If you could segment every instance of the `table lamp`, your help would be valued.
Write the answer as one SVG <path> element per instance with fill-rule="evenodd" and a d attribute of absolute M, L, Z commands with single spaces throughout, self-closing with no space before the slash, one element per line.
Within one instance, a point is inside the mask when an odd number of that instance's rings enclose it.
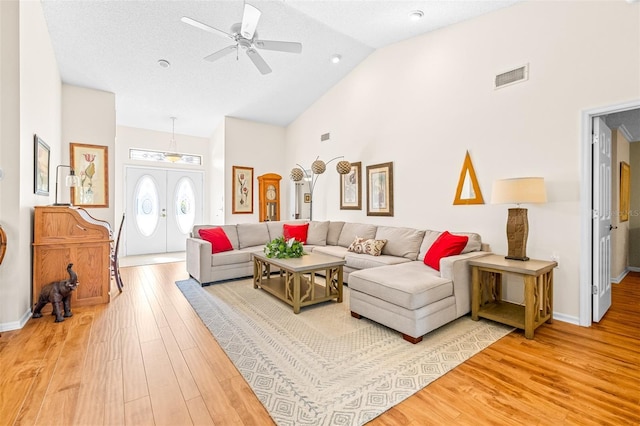
<path fill-rule="evenodd" d="M 516 204 L 517 208 L 509 208 L 506 230 L 508 245 L 508 250 L 506 259 L 525 261 L 530 259 L 526 256 L 526 246 L 528 235 L 528 225 L 527 208 L 520 208 L 520 204 L 529 203 L 545 203 L 547 200 L 544 182 L 544 178 L 540 177 L 524 177 L 520 178 L 503 179 L 495 181 L 493 185 L 492 196 L 491 200 L 492 204 Z"/>
<path fill-rule="evenodd" d="M 58 186 L 59 170 L 61 167 L 70 169 L 69 174 L 65 179 L 65 183 L 66 187 L 74 188 L 79 186 L 79 179 L 74 170 L 71 166 L 67 165 L 58 165 L 56 168 L 56 188 L 55 201 L 54 206 L 70 206 L 70 203 L 58 203 Z"/>

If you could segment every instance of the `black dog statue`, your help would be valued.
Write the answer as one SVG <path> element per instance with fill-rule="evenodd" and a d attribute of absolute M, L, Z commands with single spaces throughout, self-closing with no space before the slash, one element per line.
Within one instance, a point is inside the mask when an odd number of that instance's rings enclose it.
<path fill-rule="evenodd" d="M 71 294 L 78 286 L 78 280 L 77 275 L 72 269 L 73 263 L 67 265 L 67 271 L 69 275 L 69 279 L 48 284 L 42 287 L 38 301 L 34 308 L 32 318 L 38 318 L 42 317 L 41 311 L 44 306 L 50 302 L 53 308 L 53 313 L 56 317 L 55 322 L 63 322 L 65 317 L 71 317 L 72 315 L 70 304 Z M 62 307 L 64 307 L 64 316 L 61 311 Z"/>

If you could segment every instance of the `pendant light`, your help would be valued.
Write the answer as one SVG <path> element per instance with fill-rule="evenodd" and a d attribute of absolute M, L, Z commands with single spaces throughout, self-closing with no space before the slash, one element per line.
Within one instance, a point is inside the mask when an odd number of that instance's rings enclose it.
<path fill-rule="evenodd" d="M 176 117 L 170 117 L 172 121 L 172 137 L 169 144 L 169 151 L 164 153 L 164 159 L 165 159 L 173 163 L 180 161 L 182 159 L 182 155 L 177 152 L 177 144 L 175 138 L 175 123 Z"/>

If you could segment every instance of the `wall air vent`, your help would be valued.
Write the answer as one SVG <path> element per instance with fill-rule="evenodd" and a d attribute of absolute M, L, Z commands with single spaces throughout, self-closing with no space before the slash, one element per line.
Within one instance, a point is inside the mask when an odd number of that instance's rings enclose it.
<path fill-rule="evenodd" d="M 324 133 L 326 134 L 322 134 L 320 138 L 321 141 L 326 141 L 330 139 L 330 133 Z"/>
<path fill-rule="evenodd" d="M 495 76 L 494 83 L 494 89 L 500 88 L 525 81 L 528 79 L 528 69 L 529 67 L 527 63 L 526 65 L 504 72 Z"/>

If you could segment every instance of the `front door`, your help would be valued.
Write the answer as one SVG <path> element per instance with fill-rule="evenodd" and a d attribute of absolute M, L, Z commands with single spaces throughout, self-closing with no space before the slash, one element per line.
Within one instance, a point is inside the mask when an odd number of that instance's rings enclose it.
<path fill-rule="evenodd" d="M 593 233 L 594 237 L 593 254 L 593 300 L 592 305 L 593 321 L 599 322 L 611 305 L 611 213 L 611 164 L 612 160 L 611 145 L 611 131 L 602 118 L 596 117 L 593 122 L 594 141 L 593 146 L 594 171 L 593 182 Z"/>
<path fill-rule="evenodd" d="M 126 217 L 124 254 L 134 255 L 184 251 L 186 247 L 186 239 L 189 235 L 194 224 L 202 222 L 203 212 L 203 173 L 183 170 L 127 167 L 125 171 L 126 191 Z"/>

